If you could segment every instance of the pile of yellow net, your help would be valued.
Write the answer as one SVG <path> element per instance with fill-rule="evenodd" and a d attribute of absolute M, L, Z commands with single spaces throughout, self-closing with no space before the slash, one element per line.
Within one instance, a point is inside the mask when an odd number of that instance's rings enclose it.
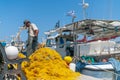
<path fill-rule="evenodd" d="M 23 72 L 24 71 L 27 78 L 27 80 L 76 80 L 77 77 L 80 76 L 80 73 L 74 72 L 73 71 L 69 69 L 68 65 L 66 64 L 64 60 L 62 60 L 61 56 L 56 51 L 46 47 L 45 48 L 41 48 L 37 50 L 29 57 L 30 61 L 29 62 L 25 61 L 21 63 Z"/>

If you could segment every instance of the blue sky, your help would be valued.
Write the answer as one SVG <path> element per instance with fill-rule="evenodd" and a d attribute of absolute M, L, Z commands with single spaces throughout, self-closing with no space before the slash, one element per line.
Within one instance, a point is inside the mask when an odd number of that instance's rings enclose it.
<path fill-rule="evenodd" d="M 77 18 L 76 17 L 75 21 L 82 20 L 83 18 L 82 6 L 80 5 L 82 2 L 82 0 L 0 0 L 0 40 L 6 39 L 4 40 L 8 40 L 12 39 L 9 37 L 12 35 L 16 35 L 17 31 L 18 31 L 19 27 L 23 25 L 23 21 L 26 19 L 27 19 L 36 24 L 38 27 L 40 31 L 39 36 L 39 40 L 40 42 L 40 37 L 45 36 L 44 33 L 44 32 L 50 30 L 48 29 L 53 29 L 57 21 L 60 20 L 60 25 L 62 26 L 66 24 L 71 23 L 71 17 L 66 16 L 66 13 L 72 10 L 74 10 L 76 14 Z M 119 20 L 120 18 L 120 9 L 119 11 L 120 5 L 119 6 L 120 0 L 86 0 L 84 1 L 89 3 L 89 7 L 87 9 L 87 18 L 96 19 L 107 19 Z M 21 35 L 22 38 L 21 38 L 24 42 L 27 38 L 27 31 L 23 31 Z"/>

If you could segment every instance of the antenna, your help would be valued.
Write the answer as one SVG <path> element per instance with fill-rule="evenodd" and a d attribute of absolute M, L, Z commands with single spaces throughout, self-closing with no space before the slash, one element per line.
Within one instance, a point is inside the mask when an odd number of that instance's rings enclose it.
<path fill-rule="evenodd" d="M 60 21 L 59 19 L 57 23 L 56 21 L 55 28 L 56 29 L 60 27 Z"/>
<path fill-rule="evenodd" d="M 84 2 L 86 1 L 84 0 L 82 0 L 82 4 L 83 12 L 83 18 L 86 19 L 86 9 L 88 8 L 89 4 Z"/>

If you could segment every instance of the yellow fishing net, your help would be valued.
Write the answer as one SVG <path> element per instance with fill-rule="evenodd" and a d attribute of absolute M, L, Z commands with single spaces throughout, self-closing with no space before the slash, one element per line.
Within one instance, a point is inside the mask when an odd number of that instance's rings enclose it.
<path fill-rule="evenodd" d="M 27 78 L 27 80 L 76 80 L 77 77 L 80 76 L 80 73 L 74 72 L 73 71 L 69 69 L 68 65 L 66 64 L 64 60 L 62 60 L 61 56 L 54 50 L 46 47 L 45 48 L 41 48 L 37 50 L 29 57 L 30 61 L 28 62 L 26 61 L 22 62 L 22 69 L 24 72 Z"/>

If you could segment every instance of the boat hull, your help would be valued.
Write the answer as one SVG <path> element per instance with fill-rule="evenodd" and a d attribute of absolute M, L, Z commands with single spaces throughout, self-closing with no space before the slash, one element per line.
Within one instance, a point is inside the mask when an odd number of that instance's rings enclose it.
<path fill-rule="evenodd" d="M 116 80 L 116 78 L 115 74 L 112 73 L 114 73 L 114 69 L 112 65 L 110 64 L 92 64 L 94 65 L 90 64 L 92 65 L 86 65 L 84 69 L 83 69 L 81 73 L 85 75 L 91 76 L 102 80 Z"/>

